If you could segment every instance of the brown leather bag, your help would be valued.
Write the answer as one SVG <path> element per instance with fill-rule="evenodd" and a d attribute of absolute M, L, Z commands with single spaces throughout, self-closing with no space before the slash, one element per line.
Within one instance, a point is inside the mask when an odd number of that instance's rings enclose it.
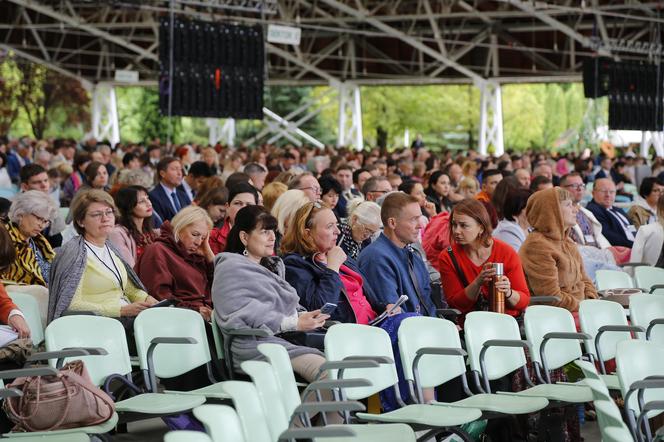
<path fill-rule="evenodd" d="M 92 383 L 83 361 L 77 360 L 66 364 L 55 376 L 45 376 L 23 377 L 16 379 L 6 387 L 19 389 L 24 394 L 20 397 L 5 398 L 3 408 L 9 418 L 16 424 L 13 431 L 50 431 L 59 429 L 74 428 L 100 424 L 110 419 L 113 415 L 115 408 L 113 400 L 103 391 Z"/>

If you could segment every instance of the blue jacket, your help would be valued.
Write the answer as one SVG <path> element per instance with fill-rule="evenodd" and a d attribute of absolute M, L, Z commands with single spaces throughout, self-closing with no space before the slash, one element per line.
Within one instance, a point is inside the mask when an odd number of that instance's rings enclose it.
<path fill-rule="evenodd" d="M 371 284 L 381 301 L 387 304 L 395 303 L 401 295 L 407 295 L 410 299 L 402 305 L 402 310 L 413 313 L 418 312 L 424 316 L 435 316 L 436 309 L 431 296 L 431 290 L 429 276 L 425 263 L 419 255 L 409 247 L 399 248 L 382 233 L 375 241 L 361 251 L 358 260 L 359 267 L 366 282 Z M 413 264 L 413 271 L 420 289 L 424 309 L 421 307 L 415 287 L 409 273 L 409 258 Z"/>
<path fill-rule="evenodd" d="M 338 304 L 331 316 L 331 320 L 347 323 L 356 323 L 355 315 L 343 287 L 343 283 L 339 274 L 316 262 L 310 257 L 306 257 L 292 253 L 282 257 L 286 268 L 285 278 L 296 290 L 300 298 L 300 304 L 309 311 L 319 309 L 326 303 Z M 364 279 L 362 290 L 373 310 L 378 314 L 384 312 L 386 303 L 381 303 L 366 278 L 362 275 Z M 362 274 L 353 260 L 347 259 L 344 265 L 356 272 Z"/>
<path fill-rule="evenodd" d="M 602 226 L 602 233 L 612 246 L 622 246 L 630 248 L 633 246 L 633 241 L 628 239 L 621 224 L 614 216 L 609 213 L 609 210 L 598 204 L 593 199 L 587 204 L 586 208 L 595 216 Z M 621 209 L 614 207 L 613 208 L 621 213 L 629 223 L 629 220 Z M 633 234 L 637 234 L 635 230 Z"/>
<path fill-rule="evenodd" d="M 170 221 L 176 214 L 171 197 L 166 192 L 161 184 L 157 184 L 152 191 L 149 192 L 149 198 L 152 203 L 154 211 L 158 215 L 162 222 L 168 220 Z M 178 188 L 175 190 L 182 209 L 183 208 L 191 204 L 191 202 L 184 189 Z"/>

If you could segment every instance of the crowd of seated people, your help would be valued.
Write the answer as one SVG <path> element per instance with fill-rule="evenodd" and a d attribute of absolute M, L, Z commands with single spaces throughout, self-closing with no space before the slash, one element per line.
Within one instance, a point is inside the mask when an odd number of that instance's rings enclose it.
<path fill-rule="evenodd" d="M 329 320 L 367 324 L 387 310 L 393 318 L 402 315 L 436 316 L 440 305 L 460 310 L 459 326 L 468 312 L 487 309 L 489 281 L 506 293 L 506 313 L 518 318 L 534 296 L 558 296 L 557 305 L 576 313 L 580 300 L 598 297 L 593 282 L 595 271 L 631 261 L 661 264 L 664 239 L 664 164 L 628 155 L 617 161 L 603 154 L 591 158 L 533 153 L 483 157 L 472 150 L 455 155 L 448 151 L 433 153 L 424 148 L 354 152 L 348 149 L 257 146 L 253 149 L 216 146 L 109 145 L 91 142 L 80 146 L 69 140 L 48 141 L 36 152 L 32 140 L 0 141 L 0 186 L 16 190 L 3 217 L 3 233 L 11 243 L 12 258 L 1 262 L 3 283 L 41 298 L 45 324 L 71 312 L 87 312 L 119 319 L 129 331 L 134 317 L 162 299 L 199 313 L 207 323 L 214 317 L 223 328 L 260 328 L 270 333 L 266 341 L 285 345 L 295 370 L 308 380 L 314 379 L 324 358 L 319 350 L 288 342 L 281 333 L 319 329 Z M 236 363 L 260 357 L 255 339 L 237 339 L 232 349 Z M 0 306 L 0 320 L 29 335 L 14 310 Z M 442 242 L 433 261 L 422 253 L 422 245 L 432 235 Z M 20 153 L 24 166 L 8 169 L 9 159 Z M 496 279 L 492 263 L 504 263 L 504 275 Z M 36 164 L 41 152 L 49 151 L 49 164 Z M 320 311 L 327 303 L 336 306 L 327 314 Z M 400 307 L 393 308 L 403 294 L 408 298 Z M 450 234 L 426 228 L 429 223 Z M 62 234 L 68 221 L 71 234 Z"/>

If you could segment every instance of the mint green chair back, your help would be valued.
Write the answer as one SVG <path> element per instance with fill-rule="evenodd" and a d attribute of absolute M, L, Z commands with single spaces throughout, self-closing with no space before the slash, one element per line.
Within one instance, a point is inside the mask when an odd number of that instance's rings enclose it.
<path fill-rule="evenodd" d="M 245 442 L 241 423 L 238 414 L 232 407 L 225 405 L 201 405 L 193 410 L 194 416 L 203 423 L 207 433 L 210 435 L 212 442 Z"/>
<path fill-rule="evenodd" d="M 631 340 L 618 343 L 618 350 L 616 358 L 616 370 L 620 381 L 622 394 L 624 398 L 630 387 L 634 382 L 641 381 L 648 377 L 657 376 L 661 378 L 664 374 L 664 367 L 661 362 L 664 361 L 664 346 L 651 342 L 639 340 Z M 664 388 L 660 389 L 646 389 L 644 395 L 644 403 L 664 400 Z M 640 410 L 636 393 L 632 394 L 627 401 L 629 408 L 635 411 L 636 415 L 640 414 Z M 660 414 L 663 410 L 655 410 L 648 413 L 649 418 Z"/>
<path fill-rule="evenodd" d="M 637 287 L 641 288 L 649 292 L 652 286 L 659 284 L 659 285 L 664 284 L 664 269 L 656 267 L 648 266 L 639 266 L 634 269 L 634 279 Z"/>
<path fill-rule="evenodd" d="M 83 360 L 94 384 L 101 385 L 109 375 L 114 374 L 126 375 L 132 372 L 132 368 L 124 328 L 118 320 L 106 317 L 82 315 L 60 317 L 49 324 L 45 332 L 45 341 L 46 351 L 55 351 L 75 347 L 99 347 L 105 349 L 108 354 L 101 356 L 89 356 L 69 358 L 65 361 L 76 359 Z M 53 366 L 55 361 L 50 361 Z"/>
<path fill-rule="evenodd" d="M 585 342 L 586 351 L 596 357 L 598 357 L 594 341 L 600 327 L 606 325 L 628 325 L 627 319 L 624 309 L 621 304 L 612 301 L 591 299 L 581 301 L 579 309 L 579 320 L 582 332 L 589 334 L 593 340 Z M 613 359 L 616 355 L 617 344 L 622 341 L 632 339 L 630 332 L 608 332 L 603 334 L 599 345 L 602 361 Z"/>
<path fill-rule="evenodd" d="M 652 320 L 664 318 L 664 297 L 650 294 L 639 294 L 637 295 L 630 295 L 629 300 L 630 320 L 632 325 L 641 326 L 647 330 Z M 656 343 L 664 344 L 664 324 L 662 325 L 654 325 L 651 332 L 649 340 Z M 647 334 L 638 332 L 637 335 L 640 339 L 645 339 Z"/>
<path fill-rule="evenodd" d="M 250 442 L 274 442 L 266 422 L 267 418 L 256 386 L 252 382 L 236 381 L 225 381 L 223 391 L 230 396 L 240 421 L 243 436 L 245 441 Z"/>
<path fill-rule="evenodd" d="M 630 275 L 625 272 L 617 270 L 596 270 L 596 286 L 598 290 L 603 290 L 621 288 L 634 288 L 634 283 Z"/>
<path fill-rule="evenodd" d="M 64 220 L 67 220 L 67 218 L 69 214 L 70 209 L 67 207 L 60 207 L 59 209 L 59 213 L 60 217 Z"/>
<path fill-rule="evenodd" d="M 576 333 L 576 328 L 573 316 L 568 310 L 558 307 L 543 305 L 536 305 L 527 308 L 524 315 L 524 326 L 526 337 L 531 346 L 532 352 L 531 357 L 532 361 L 541 364 L 541 345 L 545 335 L 552 332 L 565 332 Z M 559 368 L 582 357 L 580 341 L 561 339 L 552 339 L 547 342 L 545 349 L 545 356 L 547 367 L 551 370 Z"/>
<path fill-rule="evenodd" d="M 152 339 L 159 337 L 190 337 L 196 340 L 197 344 L 159 344 L 154 351 L 153 357 L 155 373 L 158 378 L 171 378 L 185 373 L 195 368 L 209 363 L 211 359 L 204 322 L 202 317 L 199 313 L 192 310 L 182 308 L 163 307 L 146 309 L 137 316 L 134 322 L 134 332 L 140 368 L 148 371 L 147 354 Z"/>
<path fill-rule="evenodd" d="M 348 357 L 359 356 L 379 356 L 394 359 L 390 337 L 383 329 L 366 325 L 345 323 L 333 325 L 327 332 L 324 340 L 326 360 L 331 361 L 341 361 Z M 373 368 L 344 370 L 343 379 L 369 379 L 373 385 L 366 387 L 357 387 L 344 389 L 346 396 L 349 400 L 356 400 L 368 397 L 394 385 L 398 382 L 398 377 L 395 364 L 380 364 L 380 367 Z M 330 379 L 337 379 L 337 374 L 336 370 L 330 370 Z"/>
<path fill-rule="evenodd" d="M 276 344 L 263 343 L 258 345 L 259 352 L 264 355 L 274 371 L 276 379 L 276 384 L 279 389 L 282 402 L 287 416 L 292 416 L 295 410 L 301 403 L 300 397 L 295 377 L 287 350 L 283 346 Z"/>
<path fill-rule="evenodd" d="M 256 387 L 265 414 L 268 427 L 273 441 L 278 440 L 281 433 L 288 429 L 289 425 L 289 417 L 284 408 L 283 403 L 280 397 L 281 391 L 279 387 L 272 367 L 268 362 L 258 361 L 246 361 L 241 364 L 242 371 L 251 377 L 253 383 Z"/>
<path fill-rule="evenodd" d="M 214 442 L 207 434 L 197 431 L 183 431 L 172 431 L 167 433 L 164 437 L 164 442 Z"/>
<path fill-rule="evenodd" d="M 515 319 L 509 315 L 482 311 L 477 311 L 467 314 L 464 326 L 466 348 L 471 369 L 481 374 L 480 355 L 484 342 L 497 339 L 506 340 L 521 340 L 519 328 Z M 485 361 L 488 380 L 494 380 L 502 377 L 518 369 L 526 364 L 526 357 L 522 348 L 499 347 L 492 347 L 485 352 Z"/>
<path fill-rule="evenodd" d="M 30 329 L 32 342 L 37 346 L 44 341 L 44 328 L 41 319 L 39 304 L 37 300 L 32 296 L 28 294 L 19 292 L 12 292 L 8 290 L 8 294 L 16 306 L 21 310 Z"/>
<path fill-rule="evenodd" d="M 413 370 L 413 363 L 417 355 L 418 350 L 425 347 L 448 347 L 460 349 L 461 343 L 456 325 L 448 320 L 429 317 L 409 317 L 401 322 L 398 331 L 398 340 L 404 375 L 406 381 L 415 381 Z M 423 388 L 428 388 L 440 385 L 465 373 L 466 369 L 464 357 L 457 355 L 426 355 L 421 357 L 418 363 L 419 385 Z"/>

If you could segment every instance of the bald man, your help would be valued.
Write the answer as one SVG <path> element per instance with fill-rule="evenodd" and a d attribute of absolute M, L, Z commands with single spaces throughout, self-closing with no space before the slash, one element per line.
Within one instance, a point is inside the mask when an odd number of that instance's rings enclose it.
<path fill-rule="evenodd" d="M 635 239 L 636 229 L 631 223 L 622 209 L 614 206 L 616 194 L 616 187 L 613 181 L 607 177 L 595 180 L 592 193 L 593 199 L 588 203 L 587 208 L 597 219 L 602 226 L 602 233 L 612 246 L 622 246 L 631 248 Z"/>

